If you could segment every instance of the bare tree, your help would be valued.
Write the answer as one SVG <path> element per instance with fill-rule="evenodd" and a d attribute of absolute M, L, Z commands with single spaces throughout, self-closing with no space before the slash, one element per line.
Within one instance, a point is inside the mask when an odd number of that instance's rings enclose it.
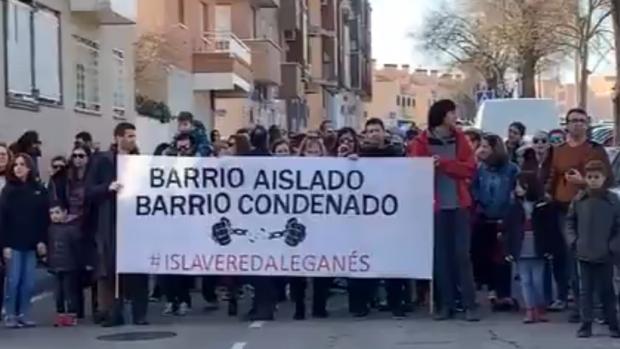
<path fill-rule="evenodd" d="M 611 0 L 574 0 L 573 17 L 568 21 L 561 25 L 561 32 L 566 38 L 566 45 L 576 52 L 576 78 L 579 88 L 579 92 L 578 101 L 581 108 L 587 108 L 588 88 L 588 81 L 589 77 L 596 68 L 596 65 L 591 68 L 590 59 L 592 53 L 596 53 L 602 56 L 606 55 L 606 52 L 602 52 L 609 48 L 606 38 L 612 33 L 608 21 L 611 15 Z"/>
<path fill-rule="evenodd" d="M 495 89 L 504 85 L 505 74 L 510 65 L 511 57 L 510 52 L 499 32 L 494 28 L 486 26 L 482 19 L 467 15 L 460 15 L 461 10 L 446 8 L 440 11 L 434 11 L 426 18 L 424 28 L 421 33 L 411 35 L 420 42 L 423 49 L 447 60 L 454 65 L 467 66 L 472 67 L 481 74 L 486 81 L 488 88 Z"/>

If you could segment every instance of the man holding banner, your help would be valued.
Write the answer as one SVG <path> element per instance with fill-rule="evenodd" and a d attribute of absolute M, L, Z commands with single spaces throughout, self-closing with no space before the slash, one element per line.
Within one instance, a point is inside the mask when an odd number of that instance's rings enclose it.
<path fill-rule="evenodd" d="M 455 293 L 460 290 L 464 307 L 466 308 L 466 321 L 478 321 L 479 317 L 475 300 L 475 290 L 470 253 L 470 228 L 469 207 L 473 204 L 469 189 L 469 184 L 475 172 L 474 156 L 465 136 L 456 126 L 456 104 L 449 100 L 442 100 L 437 102 L 430 108 L 428 118 L 428 128 L 413 142 L 411 154 L 415 157 L 433 157 L 435 165 L 435 186 L 434 204 L 435 208 L 434 229 L 434 274 L 438 292 L 439 310 L 435 319 L 440 321 L 452 318 L 456 301 Z"/>
<path fill-rule="evenodd" d="M 122 182 L 117 181 L 117 155 L 138 154 L 136 142 L 136 127 L 129 123 L 119 123 L 114 130 L 115 143 L 109 151 L 103 152 L 94 157 L 92 164 L 87 173 L 85 193 L 85 200 L 93 210 L 91 219 L 95 219 L 95 236 L 97 247 L 97 271 L 99 291 L 99 302 L 104 318 L 102 325 L 106 327 L 120 326 L 124 324 L 122 290 L 132 301 L 133 324 L 138 325 L 147 325 L 146 316 L 148 301 L 148 275 L 127 275 L 120 279 L 120 285 L 116 268 L 117 220 L 116 215 L 117 195 L 123 187 Z"/>
<path fill-rule="evenodd" d="M 238 275 L 251 276 L 267 282 L 274 276 L 321 277 L 341 277 L 357 279 L 430 279 L 432 272 L 432 222 L 433 168 L 431 159 L 392 158 L 348 160 L 328 157 L 317 158 L 291 157 L 226 157 L 222 158 L 119 156 L 119 179 L 124 186 L 118 197 L 118 272 L 130 274 L 189 275 Z M 272 292 L 257 295 L 257 316 L 270 316 Z M 416 186 L 408 185 L 413 180 Z"/>

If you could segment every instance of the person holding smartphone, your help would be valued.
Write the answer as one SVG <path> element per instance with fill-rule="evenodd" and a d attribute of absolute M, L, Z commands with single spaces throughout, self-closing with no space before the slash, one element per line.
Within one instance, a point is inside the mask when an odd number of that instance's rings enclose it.
<path fill-rule="evenodd" d="M 546 184 L 547 198 L 553 202 L 556 208 L 560 227 L 564 234 L 566 217 L 570 203 L 581 190 L 585 189 L 584 168 L 587 163 L 593 160 L 598 160 L 602 162 L 610 176 L 606 179 L 607 183 L 614 183 L 610 162 L 603 146 L 588 140 L 587 133 L 589 125 L 589 118 L 586 111 L 582 109 L 576 108 L 570 110 L 566 117 L 568 133 L 566 143 L 554 149 L 552 156 L 548 179 Z M 553 269 L 558 291 L 556 301 L 551 305 L 550 310 L 559 311 L 566 309 L 569 288 L 571 289 L 575 298 L 577 305 L 570 314 L 569 322 L 579 322 L 580 318 L 578 310 L 579 286 L 575 257 L 567 249 L 564 241 L 559 241 L 555 246 L 563 246 L 553 258 Z"/>

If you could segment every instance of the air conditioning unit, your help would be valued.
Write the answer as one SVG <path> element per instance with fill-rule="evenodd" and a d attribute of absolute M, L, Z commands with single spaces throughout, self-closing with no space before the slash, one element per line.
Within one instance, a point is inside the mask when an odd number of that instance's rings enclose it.
<path fill-rule="evenodd" d="M 286 41 L 295 41 L 296 39 L 296 31 L 294 30 L 284 30 L 284 37 Z"/>

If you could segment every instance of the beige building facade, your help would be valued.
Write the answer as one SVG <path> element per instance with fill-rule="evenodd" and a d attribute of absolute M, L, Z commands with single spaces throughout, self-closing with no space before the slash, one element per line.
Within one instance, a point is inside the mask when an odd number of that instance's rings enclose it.
<path fill-rule="evenodd" d="M 436 101 L 443 98 L 449 98 L 457 100 L 473 91 L 473 82 L 466 78 L 462 73 L 442 72 L 438 70 L 420 68 L 412 70 L 409 65 L 385 64 L 381 67 L 374 69 L 372 89 L 372 101 L 365 104 L 365 116 L 381 118 L 388 127 L 396 127 L 413 123 L 421 127 L 426 126 L 428 109 Z"/>
<path fill-rule="evenodd" d="M 113 126 L 122 120 L 135 121 L 134 103 L 133 48 L 137 7 L 135 0 L 47 0 L 33 1 L 7 0 L 0 3 L 0 37 L 5 38 L 0 50 L 3 67 L 0 71 L 3 93 L 0 93 L 0 142 L 14 142 L 24 131 L 35 130 L 39 132 L 42 143 L 44 161 L 55 155 L 66 155 L 70 153 L 74 135 L 81 131 L 88 131 L 105 148 L 111 143 Z"/>
<path fill-rule="evenodd" d="M 587 111 L 592 118 L 594 122 L 609 121 L 613 121 L 613 106 L 612 99 L 616 76 L 592 75 L 589 79 L 588 88 L 589 86 Z M 561 115 L 565 115 L 568 110 L 578 105 L 578 88 L 576 84 L 572 83 L 563 83 L 558 79 L 539 79 L 537 89 L 539 97 L 552 99 L 556 101 Z"/>

